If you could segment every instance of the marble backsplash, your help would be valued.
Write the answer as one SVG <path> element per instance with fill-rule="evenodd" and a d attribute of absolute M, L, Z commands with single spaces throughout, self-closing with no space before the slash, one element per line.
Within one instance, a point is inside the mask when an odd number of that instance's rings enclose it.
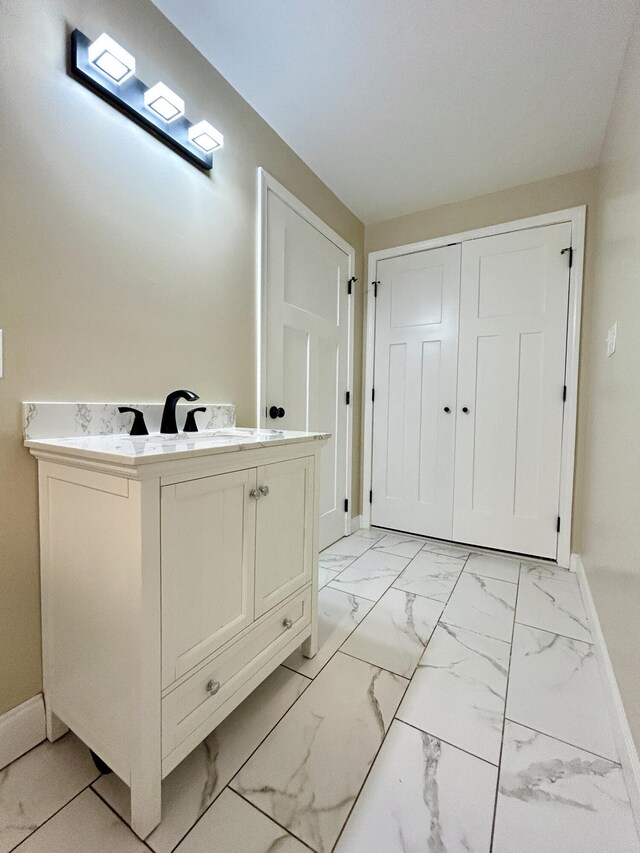
<path fill-rule="evenodd" d="M 119 414 L 118 406 L 128 406 L 141 410 L 144 414 L 146 424 L 150 433 L 159 432 L 164 403 L 134 403 L 24 402 L 23 407 L 23 430 L 25 439 L 39 439 L 129 433 L 133 420 L 132 413 Z M 176 409 L 178 427 L 182 429 L 187 411 L 193 407 L 204 406 L 207 411 L 196 415 L 199 430 L 236 427 L 235 404 L 204 403 L 199 400 L 192 403 L 179 403 Z"/>

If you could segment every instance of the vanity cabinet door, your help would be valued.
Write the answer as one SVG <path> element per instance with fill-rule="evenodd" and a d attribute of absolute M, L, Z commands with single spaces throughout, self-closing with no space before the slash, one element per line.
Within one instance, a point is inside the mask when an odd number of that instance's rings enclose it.
<path fill-rule="evenodd" d="M 256 485 L 256 468 L 162 487 L 162 633 L 163 687 L 167 686 L 206 658 L 219 647 L 252 623 L 254 616 L 254 570 L 256 503 L 249 493 Z"/>
<path fill-rule="evenodd" d="M 255 618 L 269 610 L 312 579 L 313 559 L 313 456 L 263 466 L 257 469 L 257 487 L 262 493 L 257 506 L 255 596 Z"/>

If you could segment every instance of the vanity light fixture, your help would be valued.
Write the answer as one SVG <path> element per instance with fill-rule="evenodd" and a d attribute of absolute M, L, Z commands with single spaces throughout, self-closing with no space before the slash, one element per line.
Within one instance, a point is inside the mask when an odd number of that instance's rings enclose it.
<path fill-rule="evenodd" d="M 88 49 L 88 58 L 90 62 L 116 83 L 120 85 L 134 74 L 136 65 L 135 58 L 104 32 L 100 37 L 91 44 Z"/>
<path fill-rule="evenodd" d="M 223 147 L 223 135 L 204 120 L 194 125 L 184 116 L 185 101 L 162 82 L 149 87 L 135 75 L 136 59 L 105 33 L 93 42 L 77 29 L 72 32 L 70 42 L 70 73 L 86 86 L 195 165 L 207 171 L 213 167 L 212 152 Z"/>
<path fill-rule="evenodd" d="M 185 108 L 185 104 L 184 100 L 163 83 L 159 82 L 147 90 L 144 95 L 144 103 L 147 108 L 151 110 L 167 122 L 171 122 L 184 115 Z"/>
<path fill-rule="evenodd" d="M 219 148 L 223 148 L 224 140 L 223 135 L 207 122 L 203 120 L 192 126 L 189 130 L 189 140 L 204 151 L 210 153 Z"/>

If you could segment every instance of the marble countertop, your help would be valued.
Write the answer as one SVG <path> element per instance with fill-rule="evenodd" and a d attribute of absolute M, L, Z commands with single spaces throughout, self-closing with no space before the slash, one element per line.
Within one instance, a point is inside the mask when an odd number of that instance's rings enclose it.
<path fill-rule="evenodd" d="M 281 445 L 316 440 L 327 440 L 331 434 L 293 431 L 229 428 L 193 433 L 181 433 L 171 436 L 154 433 L 147 436 L 130 436 L 126 434 L 94 435 L 44 439 L 27 439 L 24 444 L 37 455 L 37 451 L 50 452 L 78 458 L 135 466 L 140 464 L 239 451 L 274 445 Z"/>

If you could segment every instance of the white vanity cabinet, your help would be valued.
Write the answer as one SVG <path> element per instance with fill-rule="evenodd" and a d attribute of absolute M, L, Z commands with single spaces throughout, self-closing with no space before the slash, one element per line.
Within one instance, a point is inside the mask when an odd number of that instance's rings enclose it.
<path fill-rule="evenodd" d="M 317 645 L 317 544 L 319 459 L 325 436 L 282 433 L 282 440 L 223 445 L 190 442 L 153 454 L 151 441 L 123 443 L 95 440 L 27 442 L 39 464 L 44 685 L 48 737 L 52 741 L 70 728 L 131 787 L 132 828 L 144 838 L 161 820 L 161 780 L 301 643 L 306 656 L 314 656 Z"/>

